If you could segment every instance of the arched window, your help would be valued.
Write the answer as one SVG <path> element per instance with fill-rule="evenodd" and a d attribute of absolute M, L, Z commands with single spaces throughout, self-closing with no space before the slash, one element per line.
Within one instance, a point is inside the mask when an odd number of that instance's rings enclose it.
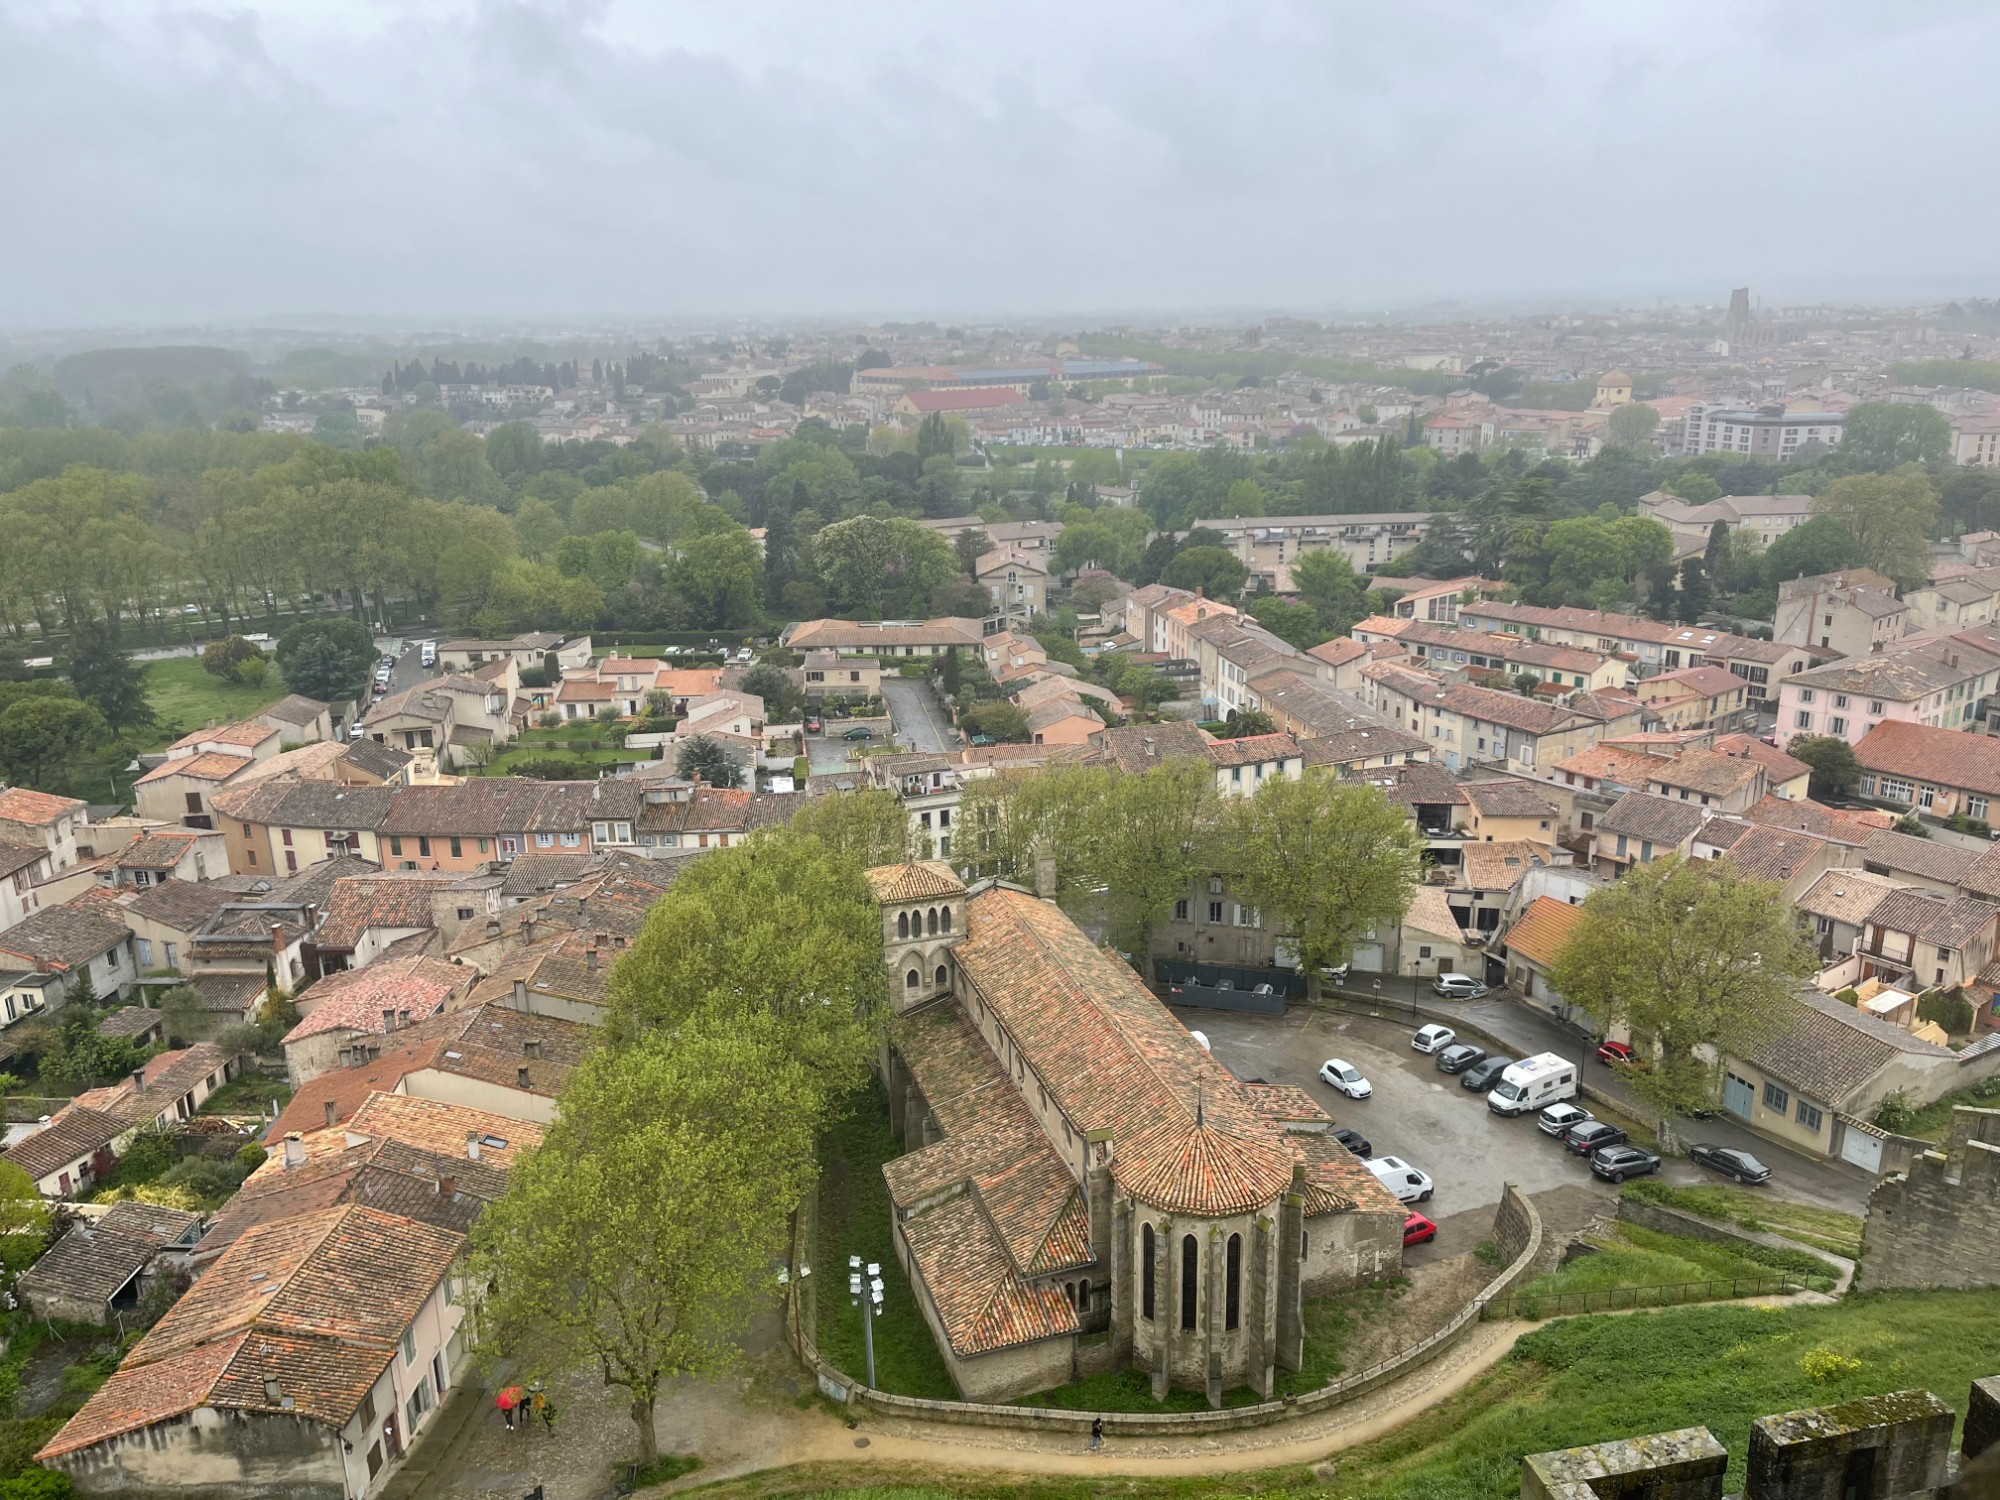
<path fill-rule="evenodd" d="M 905 912 L 898 912 L 898 938 L 906 938 L 910 937 L 909 922 L 909 914 Z"/>
<path fill-rule="evenodd" d="M 1302 1232 L 1301 1247 L 1301 1255 L 1302 1261 L 1306 1256 L 1309 1249 L 1309 1235 Z"/>
<path fill-rule="evenodd" d="M 917 969 L 913 968 L 906 973 L 906 988 L 913 990 L 920 986 L 920 975 Z"/>
<path fill-rule="evenodd" d="M 1226 1254 L 1225 1329 L 1235 1330 L 1240 1324 L 1242 1243 L 1240 1234 L 1233 1234 L 1228 1238 Z"/>
<path fill-rule="evenodd" d="M 931 908 L 928 913 L 928 935 L 936 935 L 939 927 L 937 908 Z"/>
<path fill-rule="evenodd" d="M 947 968 L 943 965 L 939 965 L 935 972 L 935 982 L 936 986 L 941 988 L 945 986 L 947 982 Z"/>
<path fill-rule="evenodd" d="M 1196 1237 L 1190 1233 L 1182 1241 L 1180 1301 L 1180 1325 L 1185 1332 L 1197 1327 L 1197 1291 L 1199 1252 Z"/>
<path fill-rule="evenodd" d="M 1149 1321 L 1155 1319 L 1156 1291 L 1156 1243 L 1154 1228 L 1148 1223 L 1142 1226 L 1142 1240 L 1141 1253 L 1142 1269 L 1141 1276 L 1142 1286 L 1141 1291 L 1142 1317 Z"/>
<path fill-rule="evenodd" d="M 940 924 L 943 931 L 949 933 L 952 928 L 952 913 L 948 905 L 940 909 Z"/>
<path fill-rule="evenodd" d="M 1077 1293 L 1076 1283 L 1067 1281 L 1064 1285 L 1066 1296 L 1074 1308 L 1077 1301 Z"/>
<path fill-rule="evenodd" d="M 1087 1280 L 1077 1283 L 1077 1295 L 1076 1299 L 1078 1313 L 1088 1312 L 1089 1300 L 1089 1284 Z"/>

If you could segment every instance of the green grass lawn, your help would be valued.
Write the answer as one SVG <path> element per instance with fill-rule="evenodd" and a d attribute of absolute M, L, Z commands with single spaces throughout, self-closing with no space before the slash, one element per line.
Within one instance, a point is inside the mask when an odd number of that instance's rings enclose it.
<path fill-rule="evenodd" d="M 2000 1291 L 1874 1294 L 1825 1305 L 1766 1308 L 1719 1304 L 1557 1322 L 1524 1334 L 1511 1357 L 1469 1388 L 1374 1442 L 1336 1455 L 1338 1473 L 1320 1482 L 1300 1468 L 1185 1478 L 983 1476 L 915 1466 L 813 1466 L 772 1472 L 704 1488 L 718 1500 L 1096 1500 L 1140 1495 L 1159 1500 L 1227 1500 L 1254 1495 L 1276 1500 L 1510 1500 L 1519 1493 L 1522 1454 L 1705 1424 L 1732 1453 L 1727 1492 L 1741 1488 L 1750 1422 L 1759 1416 L 1907 1389 L 1928 1389 L 1962 1412 L 1970 1380 L 2000 1371 Z M 1860 1361 L 1860 1368 L 1822 1383 L 1804 1374 L 1803 1357 L 1823 1348 Z"/>
<path fill-rule="evenodd" d="M 1824 1291 L 1833 1285 L 1832 1266 L 1797 1252 L 1738 1251 L 1730 1247 L 1658 1233 L 1623 1223 L 1604 1248 L 1526 1284 L 1513 1296 L 1513 1309 L 1523 1317 L 1555 1316 L 1569 1311 L 1596 1310 L 1599 1303 L 1563 1302 L 1562 1294 L 1635 1289 L 1633 1300 L 1615 1299 L 1611 1306 L 1645 1305 L 1650 1301 L 1694 1301 L 1732 1296 L 1728 1283 L 1741 1280 L 1763 1280 L 1782 1275 Z M 1689 1284 L 1726 1283 L 1708 1290 L 1689 1290 Z M 1657 1289 L 1654 1297 L 1646 1295 L 1647 1289 Z"/>
<path fill-rule="evenodd" d="M 150 663 L 145 669 L 147 695 L 158 721 L 144 748 L 157 748 L 211 722 L 226 723 L 243 719 L 278 701 L 287 691 L 273 664 L 265 683 L 255 687 L 226 682 L 205 673 L 198 658 L 178 658 Z"/>
<path fill-rule="evenodd" d="M 1172 1388 L 1163 1402 L 1156 1402 L 1152 1396 L 1149 1376 L 1140 1370 L 1126 1369 L 1105 1372 L 1052 1389 L 1015 1399 L 1013 1405 L 1096 1412 L 1191 1412 L 1209 1410 L 1206 1394 L 1198 1390 Z M 1250 1387 L 1240 1387 L 1224 1392 L 1224 1407 L 1252 1406 L 1264 1399 Z"/>
<path fill-rule="evenodd" d="M 270 1078 L 254 1070 L 229 1082 L 209 1096 L 200 1107 L 199 1114 L 251 1114 L 275 1101 L 281 1110 L 289 1101 L 294 1090 L 285 1079 Z"/>
<path fill-rule="evenodd" d="M 1676 1186 L 1648 1178 L 1624 1185 L 1623 1194 L 1751 1229 L 1777 1233 L 1822 1250 L 1851 1259 L 1859 1255 L 1863 1222 L 1858 1216 L 1779 1198 L 1766 1189 L 1719 1184 Z"/>
<path fill-rule="evenodd" d="M 847 1293 L 848 1257 L 879 1263 L 885 1286 L 884 1309 L 873 1328 L 877 1387 L 892 1393 L 932 1399 L 957 1399 L 957 1392 L 895 1254 L 888 1189 L 880 1171 L 882 1163 L 902 1153 L 889 1121 L 887 1098 L 877 1083 L 851 1097 L 846 1113 L 822 1143 L 815 1250 L 812 1258 L 818 1321 L 817 1342 L 822 1358 L 857 1380 L 867 1378 L 861 1310 L 851 1307 Z"/>
<path fill-rule="evenodd" d="M 1955 1108 L 1961 1106 L 1984 1108 L 2000 1107 L 2000 1080 L 1989 1080 L 1970 1088 L 1955 1091 L 1917 1110 L 1898 1133 L 1938 1142 L 1943 1139 Z"/>

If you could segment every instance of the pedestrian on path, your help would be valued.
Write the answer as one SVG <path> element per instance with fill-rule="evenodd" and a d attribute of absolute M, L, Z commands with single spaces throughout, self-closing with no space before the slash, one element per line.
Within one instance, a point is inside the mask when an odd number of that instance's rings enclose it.
<path fill-rule="evenodd" d="M 1089 1448 L 1093 1452 L 1101 1449 L 1103 1440 L 1104 1422 L 1102 1416 L 1093 1419 Z"/>

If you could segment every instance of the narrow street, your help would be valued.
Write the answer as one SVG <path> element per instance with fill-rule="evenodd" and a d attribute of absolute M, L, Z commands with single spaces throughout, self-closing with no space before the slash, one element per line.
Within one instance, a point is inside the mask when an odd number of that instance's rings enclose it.
<path fill-rule="evenodd" d="M 889 709 L 895 735 L 904 748 L 916 751 L 940 752 L 958 747 L 959 735 L 951 727 L 943 705 L 929 681 L 885 674 L 882 679 L 882 690 Z"/>

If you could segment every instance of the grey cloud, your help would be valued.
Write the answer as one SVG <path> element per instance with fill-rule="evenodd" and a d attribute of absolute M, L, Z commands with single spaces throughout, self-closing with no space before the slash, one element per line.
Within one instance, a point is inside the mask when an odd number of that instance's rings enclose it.
<path fill-rule="evenodd" d="M 243 5 L 0 2 L 0 320 L 15 326 L 325 313 L 423 317 L 1160 309 L 1229 306 L 1364 307 L 1439 297 L 1707 295 L 1749 280 L 1774 297 L 1983 289 L 2000 208 L 1980 189 L 1996 119 L 1983 68 L 2000 40 L 2000 11 L 1981 5 L 1405 4 L 1389 7 L 1293 0 L 740 6 L 300 0 Z"/>

